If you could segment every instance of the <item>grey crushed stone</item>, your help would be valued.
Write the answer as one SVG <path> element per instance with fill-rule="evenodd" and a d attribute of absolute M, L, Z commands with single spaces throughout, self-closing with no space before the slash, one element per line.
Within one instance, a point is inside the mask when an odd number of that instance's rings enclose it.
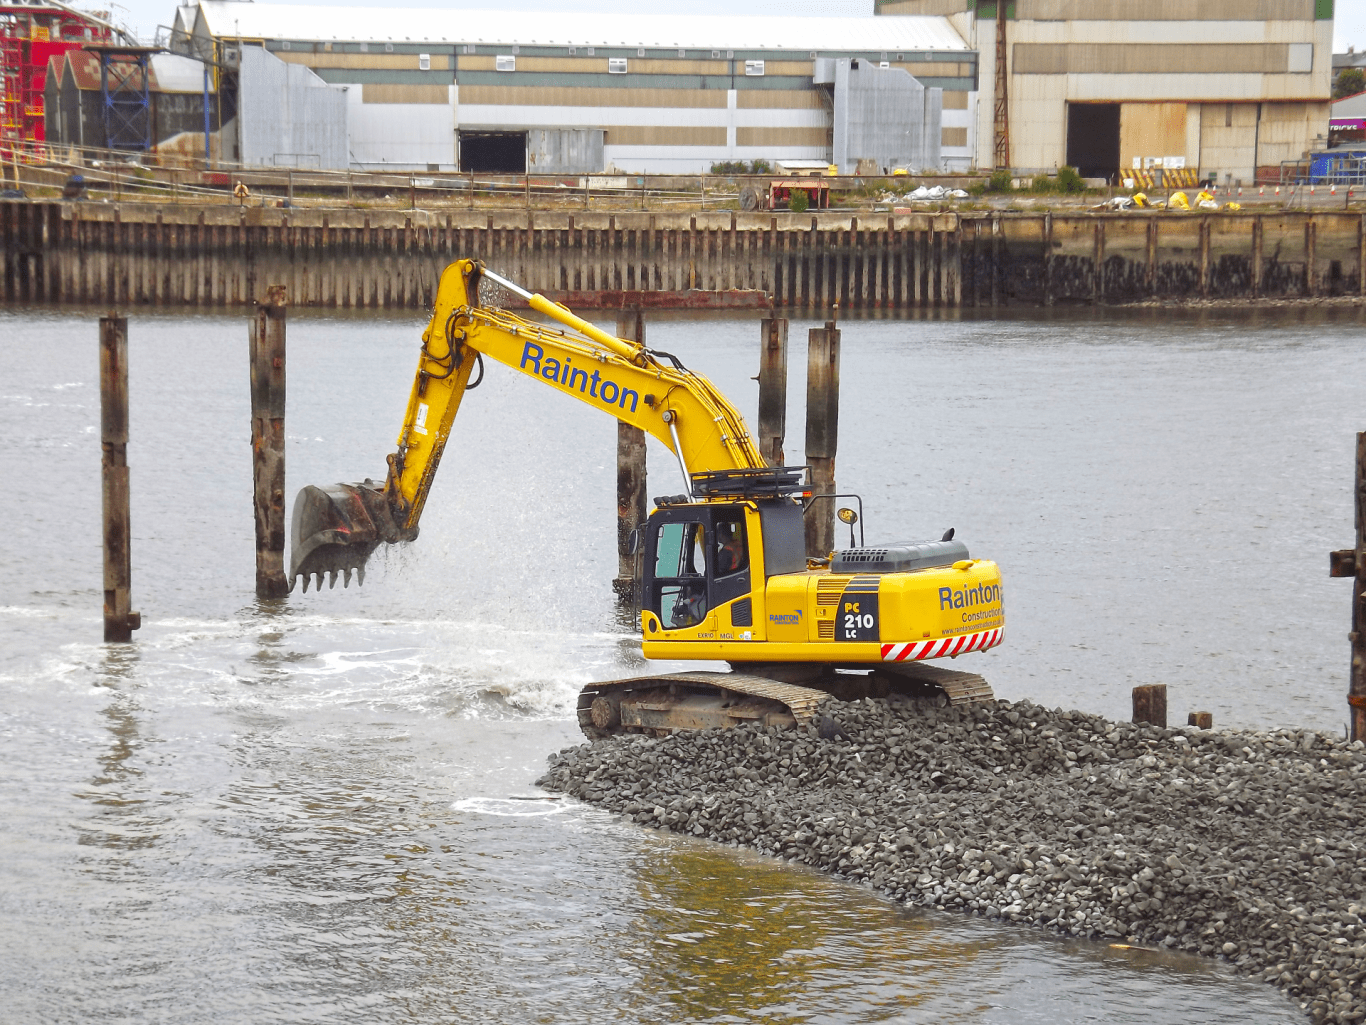
<path fill-rule="evenodd" d="M 540 785 L 626 816 L 642 825 L 746 847 L 828 871 L 910 905 L 956 909 L 1084 937 L 1185 950 L 1226 959 L 1244 974 L 1258 975 L 1288 994 L 1317 1022 L 1357 1022 L 1366 1017 L 1366 838 L 1361 811 L 1366 802 L 1366 752 L 1362 745 L 1308 730 L 1245 731 L 1165 729 L 1006 700 L 959 710 L 893 696 L 890 700 L 826 701 L 820 710 L 840 722 L 847 738 L 823 741 L 814 727 L 791 729 L 751 726 L 651 737 L 626 735 L 553 754 Z"/>

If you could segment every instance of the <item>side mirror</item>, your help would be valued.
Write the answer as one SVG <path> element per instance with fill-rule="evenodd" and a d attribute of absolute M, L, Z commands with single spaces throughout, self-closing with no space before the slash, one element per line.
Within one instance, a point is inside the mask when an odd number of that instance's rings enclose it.
<path fill-rule="evenodd" d="M 854 509 L 847 507 L 840 507 L 837 512 L 837 516 L 840 521 L 848 525 L 850 530 L 850 549 L 857 547 L 854 534 L 854 524 L 858 522 L 859 517 Z"/>
<path fill-rule="evenodd" d="M 638 554 L 641 546 L 641 528 L 637 527 L 630 531 L 625 540 L 625 554 L 629 556 L 634 556 Z"/>

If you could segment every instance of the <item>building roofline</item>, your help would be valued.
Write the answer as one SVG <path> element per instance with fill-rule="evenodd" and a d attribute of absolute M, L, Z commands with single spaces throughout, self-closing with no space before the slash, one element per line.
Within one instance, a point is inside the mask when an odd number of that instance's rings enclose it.
<path fill-rule="evenodd" d="M 688 16 L 665 14 L 612 14 L 564 12 L 518 12 L 413 8 L 339 7 L 239 2 L 235 0 L 201 0 L 196 20 L 214 37 L 349 42 L 437 43 L 494 46 L 588 46 L 642 48 L 655 51 L 728 49 L 758 51 L 834 53 L 844 51 L 868 52 L 941 50 L 948 52 L 974 52 L 945 16 L 907 16 L 895 18 L 829 17 Z"/>

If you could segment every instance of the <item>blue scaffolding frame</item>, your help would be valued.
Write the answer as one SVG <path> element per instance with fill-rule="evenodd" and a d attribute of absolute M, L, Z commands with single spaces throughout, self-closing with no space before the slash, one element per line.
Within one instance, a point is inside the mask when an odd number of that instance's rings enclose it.
<path fill-rule="evenodd" d="M 100 46 L 86 48 L 100 55 L 101 97 L 107 149 L 144 152 L 152 149 L 152 118 L 150 84 L 150 56 L 161 51 L 161 47 Z"/>

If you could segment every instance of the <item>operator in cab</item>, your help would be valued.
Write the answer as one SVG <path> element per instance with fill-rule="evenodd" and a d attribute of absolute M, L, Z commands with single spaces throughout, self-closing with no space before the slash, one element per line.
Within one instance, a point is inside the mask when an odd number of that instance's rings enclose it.
<path fill-rule="evenodd" d="M 738 571 L 744 567 L 746 556 L 744 548 L 743 530 L 741 524 L 737 522 L 721 521 L 716 526 L 716 549 L 717 555 L 715 571 L 717 576 L 724 576 Z"/>

